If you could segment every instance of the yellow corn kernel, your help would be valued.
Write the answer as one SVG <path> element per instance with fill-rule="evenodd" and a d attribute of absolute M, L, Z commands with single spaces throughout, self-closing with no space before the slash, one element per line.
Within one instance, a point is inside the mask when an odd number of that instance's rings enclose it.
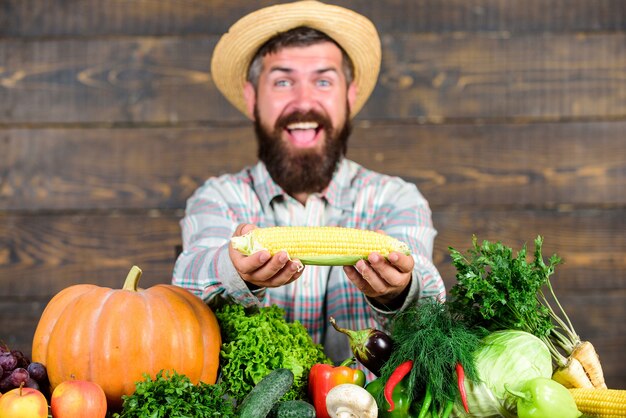
<path fill-rule="evenodd" d="M 578 388 L 573 388 L 569 390 L 573 397 L 580 412 L 584 414 L 599 418 L 609 418 L 626 417 L 626 390 L 610 389 Z"/>
<path fill-rule="evenodd" d="M 360 259 L 365 259 L 371 252 L 377 252 L 386 257 L 392 252 L 399 252 L 410 255 L 408 245 L 388 235 L 372 231 L 341 227 L 287 227 L 255 228 L 244 236 L 232 238 L 233 247 L 244 254 L 249 255 L 262 250 L 268 250 L 272 256 L 280 251 L 286 251 L 291 258 L 300 260 L 304 264 L 333 265 L 349 265 L 354 264 Z"/>

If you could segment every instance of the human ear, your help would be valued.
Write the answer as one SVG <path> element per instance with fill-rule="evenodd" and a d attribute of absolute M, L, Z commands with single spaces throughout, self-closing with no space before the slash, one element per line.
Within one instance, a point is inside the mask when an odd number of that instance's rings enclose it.
<path fill-rule="evenodd" d="M 243 90 L 245 101 L 246 101 L 247 115 L 251 120 L 255 119 L 254 115 L 254 111 L 256 100 L 256 92 L 255 88 L 251 82 L 247 82 L 244 86 L 244 92 Z"/>
<path fill-rule="evenodd" d="M 350 109 L 352 110 L 356 101 L 356 100 L 358 93 L 356 85 L 353 81 L 348 87 L 347 94 L 347 98 Z"/>

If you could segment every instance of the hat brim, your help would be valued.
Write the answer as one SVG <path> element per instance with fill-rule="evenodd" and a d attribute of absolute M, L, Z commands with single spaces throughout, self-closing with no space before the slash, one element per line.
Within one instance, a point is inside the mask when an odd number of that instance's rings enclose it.
<path fill-rule="evenodd" d="M 246 102 L 244 96 L 244 88 L 250 63 L 259 48 L 268 40 L 279 33 L 301 26 L 309 27 L 325 33 L 340 45 L 352 60 L 354 68 L 354 81 L 358 95 L 350 112 L 352 117 L 360 111 L 374 89 L 380 69 L 381 59 L 381 45 L 379 36 L 372 22 L 364 16 L 345 8 L 313 1 L 300 1 L 298 2 L 276 5 L 260 9 L 245 16 L 235 23 L 219 41 L 214 50 L 211 65 L 211 71 L 213 82 L 220 91 L 239 111 L 248 116 Z"/>

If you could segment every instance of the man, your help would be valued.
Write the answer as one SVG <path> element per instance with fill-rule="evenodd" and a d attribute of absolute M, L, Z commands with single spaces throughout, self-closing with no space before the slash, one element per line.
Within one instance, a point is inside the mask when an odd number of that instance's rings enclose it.
<path fill-rule="evenodd" d="M 352 117 L 360 110 L 374 88 L 381 61 L 380 42 L 376 29 L 368 19 L 350 10 L 313 1 L 303 1 L 260 9 L 241 19 L 224 35 L 215 48 L 211 68 L 214 82 L 226 98 L 253 121 L 258 143 L 258 163 L 235 174 L 210 179 L 188 200 L 185 217 L 181 222 L 184 249 L 174 268 L 173 283 L 189 289 L 209 303 L 226 300 L 248 306 L 278 305 L 285 309 L 288 321 L 299 320 L 333 360 L 340 361 L 351 355 L 347 338 L 329 326 L 328 317 L 334 317 L 343 328 L 385 328 L 393 315 L 424 297 L 445 298 L 444 284 L 432 261 L 433 242 L 436 232 L 432 225 L 430 208 L 415 186 L 400 179 L 373 172 L 345 158 Z M 413 255 L 393 253 L 386 259 L 376 252 L 352 267 L 305 266 L 282 251 L 272 257 L 266 250 L 245 257 L 231 247 L 229 238 L 247 233 L 251 228 L 288 225 L 331 225 L 381 231 L 408 243 Z"/>

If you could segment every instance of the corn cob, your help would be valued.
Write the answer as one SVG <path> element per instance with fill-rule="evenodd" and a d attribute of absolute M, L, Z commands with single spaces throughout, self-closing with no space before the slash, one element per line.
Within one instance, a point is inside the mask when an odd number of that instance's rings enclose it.
<path fill-rule="evenodd" d="M 300 260 L 303 264 L 336 266 L 343 265 L 354 265 L 358 260 L 367 258 L 370 253 L 377 252 L 386 258 L 392 252 L 410 254 L 408 246 L 404 243 L 385 234 L 372 231 L 341 227 L 286 227 L 256 228 L 243 236 L 233 237 L 231 241 L 234 248 L 244 254 L 249 255 L 262 250 L 268 250 L 272 256 L 282 250 L 286 251 L 291 258 Z"/>
<path fill-rule="evenodd" d="M 609 418 L 626 417 L 626 390 L 610 389 L 578 388 L 571 388 L 570 391 L 580 412 L 587 415 L 599 418 Z"/>

